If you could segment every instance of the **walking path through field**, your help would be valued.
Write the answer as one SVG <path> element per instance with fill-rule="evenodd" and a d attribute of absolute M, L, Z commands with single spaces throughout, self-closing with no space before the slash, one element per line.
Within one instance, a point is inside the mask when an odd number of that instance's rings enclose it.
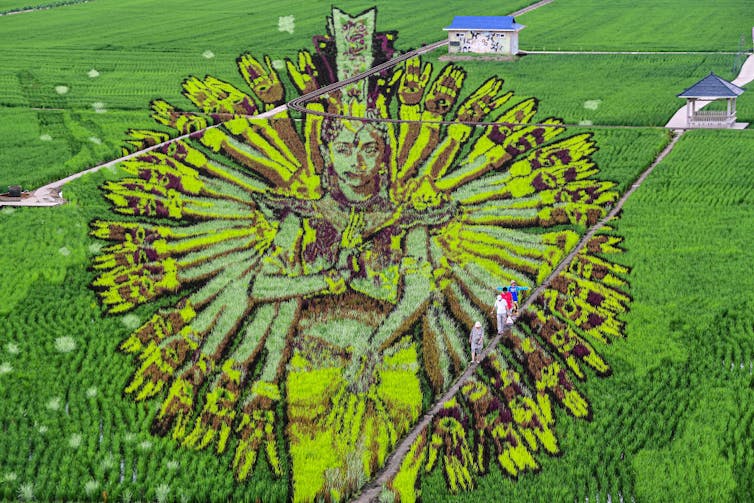
<path fill-rule="evenodd" d="M 754 81 L 754 53 L 747 58 L 742 66 L 737 78 L 730 82 L 739 87 L 742 87 L 750 82 Z M 673 129 L 686 128 L 688 127 L 687 107 L 684 105 L 674 114 L 668 122 L 665 127 Z M 712 102 L 708 100 L 697 100 L 697 111 Z M 743 129 L 747 125 L 744 123 L 736 123 L 733 129 Z"/>
<path fill-rule="evenodd" d="M 55 8 L 64 7 L 77 4 L 88 3 L 94 0 L 80 0 L 76 1 L 75 1 L 64 2 L 66 3 L 60 2 L 41 5 L 33 7 L 26 8 L 22 8 L 18 10 L 12 10 L 0 11 L 0 16 L 4 16 L 22 14 L 40 11 L 45 10 L 49 10 Z"/>
<path fill-rule="evenodd" d="M 43 186 L 30 193 L 24 194 L 20 199 L 0 196 L 0 206 L 56 206 L 65 203 L 62 194 L 62 187 L 69 182 L 104 168 L 113 167 L 119 163 L 133 158 L 156 149 L 161 148 L 173 142 L 188 138 L 197 132 L 191 132 L 166 141 L 98 165 Z M 269 118 L 287 109 L 285 104 L 251 118 L 257 119 Z M 221 126 L 222 122 L 200 130 L 203 131 Z"/>
<path fill-rule="evenodd" d="M 200 130 L 173 138 L 166 141 L 112 160 L 74 174 L 41 187 L 31 192 L 26 193 L 20 198 L 0 196 L 0 206 L 32 206 L 36 207 L 55 206 L 65 203 L 62 193 L 62 187 L 69 182 L 104 168 L 112 167 L 122 162 L 163 147 L 171 143 L 188 138 L 197 133 L 222 126 L 222 122 Z M 302 107 L 305 103 L 317 97 L 395 65 L 414 56 L 428 52 L 448 44 L 446 39 L 407 52 L 371 69 L 344 80 L 329 85 L 293 100 L 289 103 L 257 115 L 247 117 L 251 119 L 263 119 L 270 118 L 290 108 L 307 113 L 312 113 Z M 334 114 L 323 114 L 332 116 Z"/>
<path fill-rule="evenodd" d="M 405 456 L 420 433 L 427 427 L 442 408 L 444 403 L 453 398 L 458 392 L 462 386 L 476 371 L 478 363 L 472 363 L 466 369 L 455 381 L 442 396 L 437 399 L 432 407 L 408 433 L 392 452 L 383 467 L 361 493 L 355 501 L 362 503 L 378 501 L 382 487 L 388 484 L 396 475 Z M 593 236 L 620 212 L 624 204 L 628 199 L 641 185 L 654 169 L 672 150 L 680 137 L 684 134 L 685 130 L 675 130 L 671 141 L 623 195 L 607 215 L 587 231 L 571 252 L 565 257 L 545 280 L 529 294 L 521 306 L 522 311 L 531 305 L 544 290 L 568 265 Z M 482 352 L 482 359 L 500 343 L 504 334 L 498 334 Z"/>

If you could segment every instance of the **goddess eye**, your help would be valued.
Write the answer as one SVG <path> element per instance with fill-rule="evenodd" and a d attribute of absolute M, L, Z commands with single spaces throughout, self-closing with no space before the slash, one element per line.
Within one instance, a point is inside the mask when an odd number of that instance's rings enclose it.
<path fill-rule="evenodd" d="M 376 142 L 370 142 L 363 145 L 362 146 L 360 150 L 364 153 L 372 155 L 377 153 L 378 152 L 378 148 Z"/>
<path fill-rule="evenodd" d="M 350 145 L 346 143 L 337 143 L 335 144 L 334 145 L 334 149 L 336 153 L 343 155 L 350 155 L 352 150 Z"/>

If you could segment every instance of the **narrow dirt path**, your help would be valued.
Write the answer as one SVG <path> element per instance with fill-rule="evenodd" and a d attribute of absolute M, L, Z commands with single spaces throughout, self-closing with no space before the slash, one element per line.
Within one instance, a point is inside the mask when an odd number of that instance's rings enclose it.
<path fill-rule="evenodd" d="M 539 8 L 543 6 L 553 2 L 555 0 L 542 0 L 535 3 L 511 13 L 510 16 L 519 16 Z"/>
<path fill-rule="evenodd" d="M 101 169 L 114 166 L 122 162 L 163 147 L 171 143 L 188 138 L 197 133 L 222 126 L 222 122 L 200 130 L 179 136 L 158 144 L 103 163 L 40 187 L 32 192 L 26 193 L 20 198 L 15 198 L 0 196 L 0 206 L 24 206 L 43 207 L 56 206 L 65 203 L 62 193 L 62 187 L 66 184 L 87 174 L 95 172 Z M 307 113 L 312 113 L 304 108 L 305 103 L 315 98 L 400 63 L 414 56 L 432 51 L 447 44 L 447 40 L 441 40 L 407 52 L 371 69 L 345 80 L 334 83 L 292 100 L 286 104 L 260 114 L 252 116 L 246 116 L 250 119 L 263 119 L 272 117 L 288 109 L 298 110 Z"/>
<path fill-rule="evenodd" d="M 420 433 L 428 427 L 445 402 L 452 398 L 475 372 L 478 364 L 471 364 L 466 369 L 413 428 L 407 434 L 392 452 L 383 467 L 355 500 L 356 502 L 363 503 L 378 501 L 382 487 L 392 480 L 397 473 L 404 458 Z M 588 230 L 574 248 L 545 280 L 527 296 L 527 300 L 521 304 L 521 309 L 525 309 L 531 305 L 544 290 L 568 265 L 593 236 L 621 211 L 624 204 L 633 193 L 637 190 L 654 169 L 673 149 L 680 137 L 684 134 L 685 130 L 676 130 L 672 132 L 673 137 L 666 147 L 662 150 L 648 168 L 644 171 L 618 201 L 608 214 Z M 486 358 L 487 354 L 496 348 L 503 336 L 499 334 L 493 338 L 482 354 L 482 358 Z"/>
<path fill-rule="evenodd" d="M 20 14 L 24 14 L 63 7 L 80 4 L 88 3 L 94 0 L 81 0 L 75 1 L 51 3 L 27 8 L 22 8 L 18 10 L 8 10 L 0 12 L 0 16 L 7 16 Z"/>

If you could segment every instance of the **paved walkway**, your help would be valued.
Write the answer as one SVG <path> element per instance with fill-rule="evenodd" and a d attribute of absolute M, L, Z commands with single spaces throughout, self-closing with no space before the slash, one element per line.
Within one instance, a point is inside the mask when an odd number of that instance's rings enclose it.
<path fill-rule="evenodd" d="M 742 87 L 754 80 L 754 54 L 751 54 L 744 63 L 737 78 L 731 82 L 737 86 Z M 673 129 L 684 129 L 688 128 L 687 115 L 687 108 L 685 104 L 674 114 L 668 122 L 665 127 Z M 697 111 L 712 102 L 708 100 L 697 100 Z M 745 123 L 736 123 L 732 129 L 743 129 L 748 125 Z"/>

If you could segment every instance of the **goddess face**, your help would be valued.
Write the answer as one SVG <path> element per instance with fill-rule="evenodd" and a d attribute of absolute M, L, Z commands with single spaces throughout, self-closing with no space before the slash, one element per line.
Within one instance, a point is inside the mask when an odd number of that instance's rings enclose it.
<path fill-rule="evenodd" d="M 334 175 L 334 180 L 344 197 L 350 202 L 355 203 L 367 201 L 381 190 L 382 171 L 384 167 L 385 140 L 381 131 L 367 124 L 357 129 L 343 127 L 329 143 L 328 147 Z"/>

